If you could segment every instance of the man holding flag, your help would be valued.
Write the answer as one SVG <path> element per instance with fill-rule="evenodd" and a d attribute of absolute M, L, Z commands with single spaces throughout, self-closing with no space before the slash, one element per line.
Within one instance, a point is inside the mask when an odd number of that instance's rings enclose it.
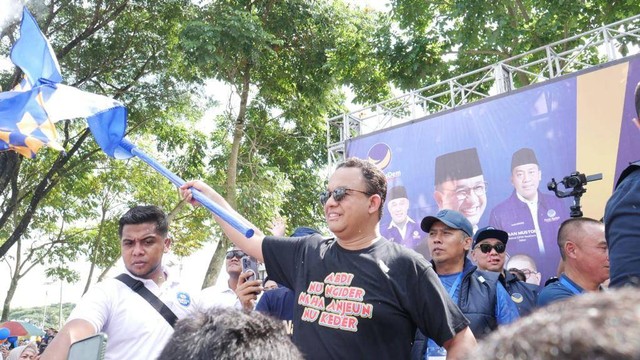
<path fill-rule="evenodd" d="M 352 158 L 340 164 L 329 180 L 328 187 L 320 196 L 328 226 L 336 237 L 327 239 L 317 234 L 298 238 L 268 237 L 258 230 L 249 238 L 216 215 L 216 220 L 228 237 L 246 253 L 264 261 L 270 277 L 294 291 L 296 302 L 293 324 L 293 341 L 308 359 L 349 358 L 408 358 L 415 330 L 418 328 L 448 350 L 449 358 L 456 359 L 475 346 L 475 339 L 468 326 L 469 322 L 447 295 L 431 265 L 420 255 L 380 236 L 377 229 L 382 213 L 387 187 L 385 175 L 368 161 Z M 248 221 L 234 211 L 221 195 L 201 181 L 189 181 L 181 187 L 184 197 L 194 203 L 192 188 L 196 189 L 254 229 Z"/>

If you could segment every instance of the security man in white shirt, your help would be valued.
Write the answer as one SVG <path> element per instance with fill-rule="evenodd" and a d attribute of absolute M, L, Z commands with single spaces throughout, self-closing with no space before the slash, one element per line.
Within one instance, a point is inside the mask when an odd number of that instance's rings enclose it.
<path fill-rule="evenodd" d="M 171 240 L 168 236 L 168 222 L 166 214 L 157 206 L 137 206 L 132 208 L 119 219 L 119 231 L 122 255 L 126 271 L 116 278 L 106 280 L 92 287 L 83 297 L 72 312 L 67 322 L 41 356 L 41 360 L 66 359 L 72 343 L 100 332 L 105 333 L 108 337 L 105 359 L 154 359 L 158 357 L 164 346 L 173 334 L 173 321 L 186 317 L 196 309 L 196 302 L 190 293 L 183 288 L 177 280 L 172 277 L 162 265 L 162 256 L 170 250 Z M 154 307 L 148 299 L 155 297 L 161 301 L 158 306 L 165 305 L 162 309 Z M 125 280 L 139 286 L 125 284 Z"/>

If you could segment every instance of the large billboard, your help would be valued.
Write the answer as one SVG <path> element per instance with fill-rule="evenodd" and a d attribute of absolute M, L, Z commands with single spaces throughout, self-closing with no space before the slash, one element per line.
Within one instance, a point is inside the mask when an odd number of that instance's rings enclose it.
<path fill-rule="evenodd" d="M 392 240 L 413 248 L 429 258 L 425 238 L 419 227 L 421 219 L 443 208 L 460 210 L 470 221 L 475 228 L 492 225 L 507 231 L 511 235 L 506 249 L 510 257 L 519 254 L 529 255 L 535 260 L 542 281 L 556 273 L 560 257 L 556 241 L 557 230 L 562 221 L 569 218 L 573 197 L 559 198 L 546 187 L 554 177 L 560 190 L 570 192 L 559 181 L 575 172 L 588 175 L 603 173 L 603 180 L 587 182 L 581 203 L 584 216 L 600 219 L 618 176 L 629 162 L 640 159 L 640 132 L 631 121 L 634 116 L 634 90 L 640 79 L 640 57 L 636 56 L 465 106 L 451 111 L 352 139 L 347 144 L 347 154 L 375 162 L 387 175 L 389 189 L 386 207 L 380 226 L 381 233 Z M 405 226 L 405 213 L 409 220 Z"/>

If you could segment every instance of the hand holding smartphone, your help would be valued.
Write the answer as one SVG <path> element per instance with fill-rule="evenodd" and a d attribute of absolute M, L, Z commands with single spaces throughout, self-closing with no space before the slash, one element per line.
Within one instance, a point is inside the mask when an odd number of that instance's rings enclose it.
<path fill-rule="evenodd" d="M 248 255 L 246 255 L 241 258 L 242 270 L 243 274 L 244 273 L 248 271 L 252 271 L 254 275 L 247 277 L 247 281 L 250 281 L 255 280 L 259 278 L 259 275 L 257 261 L 256 259 Z"/>
<path fill-rule="evenodd" d="M 71 345 L 67 359 L 68 360 L 103 360 L 105 355 L 107 340 L 107 335 L 103 333 L 99 333 L 75 342 Z"/>

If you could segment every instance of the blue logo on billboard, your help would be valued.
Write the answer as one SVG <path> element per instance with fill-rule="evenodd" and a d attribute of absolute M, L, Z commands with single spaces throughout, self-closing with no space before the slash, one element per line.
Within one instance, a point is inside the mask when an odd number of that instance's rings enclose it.
<path fill-rule="evenodd" d="M 370 148 L 368 152 L 368 161 L 372 163 L 381 170 L 383 170 L 390 164 L 392 155 L 390 147 L 384 143 L 377 143 Z"/>
<path fill-rule="evenodd" d="M 178 292 L 177 295 L 177 299 L 180 304 L 186 307 L 190 305 L 191 301 L 189 294 L 188 294 L 184 292 Z"/>

